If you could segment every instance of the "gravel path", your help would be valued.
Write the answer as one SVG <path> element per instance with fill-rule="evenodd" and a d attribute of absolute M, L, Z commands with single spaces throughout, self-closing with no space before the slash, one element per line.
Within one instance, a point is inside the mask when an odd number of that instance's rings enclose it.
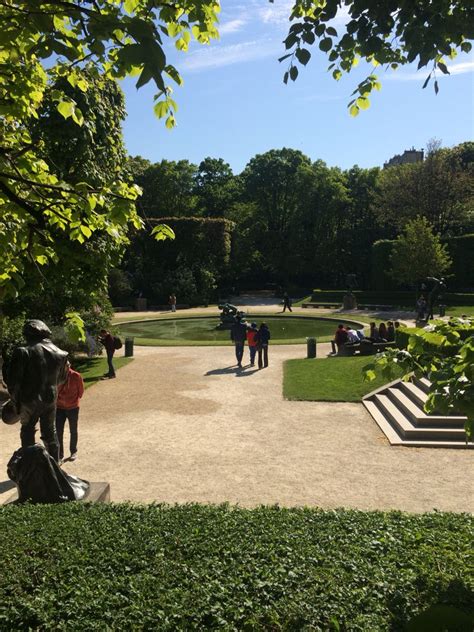
<path fill-rule="evenodd" d="M 332 508 L 341 506 L 363 509 L 397 509 L 416 512 L 429 510 L 474 511 L 473 451 L 391 447 L 361 404 L 301 402 L 284 401 L 282 397 L 282 363 L 286 358 L 304 357 L 305 347 L 301 345 L 271 347 L 270 367 L 261 371 L 249 367 L 237 372 L 231 347 L 136 348 L 135 360 L 119 371 L 117 380 L 103 381 L 86 391 L 81 411 L 78 461 L 64 464 L 68 471 L 94 481 L 109 480 L 113 501 L 162 502 L 228 502 L 248 506 L 277 503 L 285 506 L 306 505 Z M 18 426 L 0 426 L 0 462 L 3 472 L 12 451 L 18 447 Z M 0 477 L 0 503 L 11 491 L 6 475 Z"/>

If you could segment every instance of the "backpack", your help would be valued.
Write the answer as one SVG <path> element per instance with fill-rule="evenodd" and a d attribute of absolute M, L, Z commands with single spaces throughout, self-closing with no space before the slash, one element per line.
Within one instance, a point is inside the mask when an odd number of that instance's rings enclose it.
<path fill-rule="evenodd" d="M 121 349 L 122 347 L 122 342 L 120 338 L 115 336 L 113 339 L 114 341 L 114 349 L 117 350 Z"/>

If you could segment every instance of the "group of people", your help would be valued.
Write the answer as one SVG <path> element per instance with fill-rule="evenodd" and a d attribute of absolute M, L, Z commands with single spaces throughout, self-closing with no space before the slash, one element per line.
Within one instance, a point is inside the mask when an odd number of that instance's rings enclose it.
<path fill-rule="evenodd" d="M 400 326 L 399 322 L 388 321 L 387 323 L 381 322 L 378 327 L 375 322 L 370 323 L 370 329 L 368 337 L 365 335 L 363 330 L 355 330 L 350 325 L 346 326 L 342 323 L 338 325 L 332 343 L 332 349 L 334 353 L 339 353 L 345 344 L 356 344 L 364 340 L 376 343 L 389 342 L 395 342 L 395 330 Z"/>
<path fill-rule="evenodd" d="M 262 322 L 258 328 L 257 323 L 253 322 L 250 325 L 238 315 L 232 325 L 230 332 L 232 341 L 235 347 L 235 351 L 238 367 L 242 369 L 242 362 L 244 353 L 245 341 L 248 344 L 250 356 L 250 366 L 255 366 L 255 359 L 258 354 L 258 368 L 260 369 L 268 367 L 268 351 L 269 341 L 271 337 L 270 331 L 266 323 Z"/>

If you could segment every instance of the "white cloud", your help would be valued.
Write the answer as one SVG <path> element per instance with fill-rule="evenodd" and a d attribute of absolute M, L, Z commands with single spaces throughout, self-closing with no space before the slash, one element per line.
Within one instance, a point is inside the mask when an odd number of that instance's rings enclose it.
<path fill-rule="evenodd" d="M 278 24 L 287 23 L 295 0 L 276 0 L 277 4 L 272 4 L 265 8 L 260 8 L 258 12 L 261 20 L 267 24 Z"/>
<path fill-rule="evenodd" d="M 222 46 L 213 46 L 209 48 L 203 48 L 196 51 L 188 56 L 182 65 L 183 68 L 189 71 L 197 71 L 226 66 L 255 60 L 277 55 L 281 45 L 278 41 L 268 39 L 242 42 L 234 45 Z"/>
<path fill-rule="evenodd" d="M 428 75 L 430 71 L 427 67 L 415 72 L 405 72 L 397 71 L 383 78 L 387 80 L 400 81 L 424 81 Z M 456 75 L 474 72 L 474 61 L 462 62 L 451 64 L 446 64 L 451 75 Z M 437 71 L 439 76 L 444 76 L 441 71 Z"/>
<path fill-rule="evenodd" d="M 246 21 L 242 19 L 235 19 L 223 23 L 219 25 L 219 32 L 221 35 L 230 33 L 234 33 L 241 30 L 246 23 Z"/>

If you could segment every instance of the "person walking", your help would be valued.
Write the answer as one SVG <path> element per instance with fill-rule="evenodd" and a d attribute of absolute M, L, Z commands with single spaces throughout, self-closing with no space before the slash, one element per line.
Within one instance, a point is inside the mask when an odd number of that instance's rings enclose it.
<path fill-rule="evenodd" d="M 250 356 L 250 365 L 253 367 L 255 364 L 255 359 L 258 347 L 258 334 L 257 325 L 254 321 L 251 325 L 250 329 L 247 330 L 247 343 L 249 348 Z"/>
<path fill-rule="evenodd" d="M 171 310 L 173 313 L 176 312 L 176 307 L 177 301 L 176 296 L 174 293 L 169 296 L 169 303 Z"/>
<path fill-rule="evenodd" d="M 247 327 L 242 321 L 241 317 L 237 316 L 232 326 L 230 331 L 231 335 L 231 339 L 234 344 L 235 348 L 235 353 L 239 369 L 242 368 L 242 361 L 247 331 Z"/>
<path fill-rule="evenodd" d="M 262 322 L 260 326 L 258 332 L 258 368 L 260 369 L 268 367 L 268 351 L 269 341 L 271 337 L 270 331 L 266 323 Z"/>
<path fill-rule="evenodd" d="M 287 292 L 286 291 L 283 295 L 283 303 L 284 307 L 283 308 L 283 312 L 285 312 L 287 308 L 288 308 L 291 313 L 292 311 L 291 304 L 291 300 Z"/>
<path fill-rule="evenodd" d="M 69 422 L 70 440 L 70 460 L 74 461 L 77 457 L 78 431 L 78 424 L 80 400 L 84 392 L 84 385 L 82 377 L 80 373 L 72 369 L 69 360 L 66 365 L 68 370 L 66 380 L 58 389 L 58 394 L 56 416 L 56 427 L 59 445 L 59 458 L 61 462 L 64 458 L 64 448 L 63 439 L 66 420 Z"/>
<path fill-rule="evenodd" d="M 106 351 L 107 356 L 108 368 L 108 372 L 103 379 L 111 379 L 116 377 L 115 370 L 113 364 L 113 358 L 115 351 L 115 343 L 114 338 L 108 330 L 102 329 L 99 337 L 99 341 L 104 347 Z"/>

